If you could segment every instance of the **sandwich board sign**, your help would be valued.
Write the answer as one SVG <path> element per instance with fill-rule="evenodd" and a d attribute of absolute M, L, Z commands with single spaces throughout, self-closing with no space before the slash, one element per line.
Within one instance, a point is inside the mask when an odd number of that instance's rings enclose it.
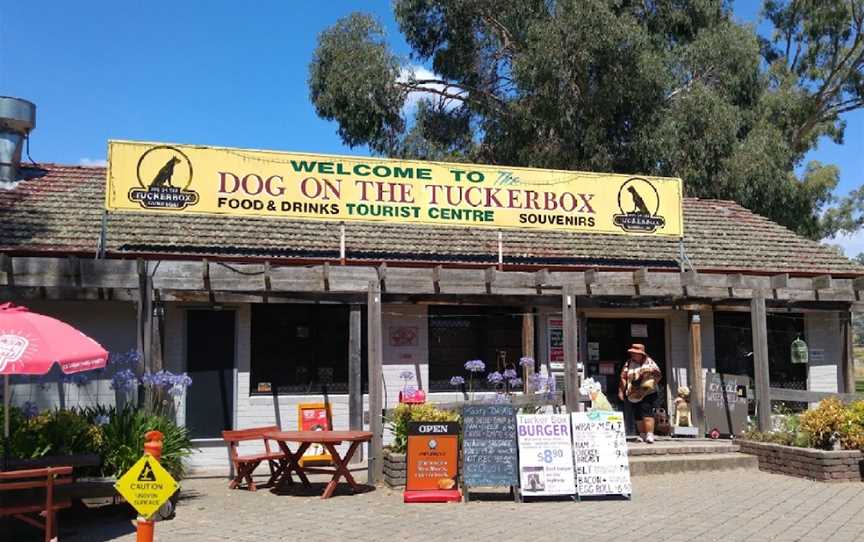
<path fill-rule="evenodd" d="M 576 491 L 569 415 L 565 414 L 517 414 L 520 478 L 520 487 L 523 497 L 575 495 Z"/>
<path fill-rule="evenodd" d="M 573 447 L 577 492 L 580 498 L 585 497 L 612 495 L 621 495 L 629 498 L 632 492 L 623 413 L 609 411 L 571 412 Z"/>
<path fill-rule="evenodd" d="M 179 485 L 157 460 L 148 454 L 145 454 L 125 473 L 116 481 L 115 488 L 140 515 L 148 519 L 179 489 Z"/>

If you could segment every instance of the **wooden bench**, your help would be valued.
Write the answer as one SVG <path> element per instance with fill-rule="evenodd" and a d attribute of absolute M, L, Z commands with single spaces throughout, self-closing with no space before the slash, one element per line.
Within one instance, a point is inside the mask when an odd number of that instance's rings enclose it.
<path fill-rule="evenodd" d="M 44 540 L 48 542 L 57 540 L 57 530 L 56 511 L 71 506 L 71 501 L 67 498 L 59 498 L 55 491 L 56 486 L 72 484 L 72 466 L 0 472 L 0 517 L 10 516 L 44 531 Z"/>
<path fill-rule="evenodd" d="M 235 475 L 228 487 L 234 489 L 241 486 L 245 482 L 248 489 L 252 491 L 257 490 L 256 485 L 252 477 L 254 470 L 263 462 L 267 462 L 270 472 L 270 477 L 266 485 L 271 486 L 279 479 L 287 464 L 287 456 L 280 448 L 273 452 L 270 447 L 270 439 L 265 437 L 265 433 L 279 431 L 279 426 L 265 426 L 238 430 L 222 431 L 223 439 L 229 447 L 229 456 L 234 467 Z M 239 448 L 240 442 L 263 441 L 265 452 L 251 455 L 240 455 Z"/>

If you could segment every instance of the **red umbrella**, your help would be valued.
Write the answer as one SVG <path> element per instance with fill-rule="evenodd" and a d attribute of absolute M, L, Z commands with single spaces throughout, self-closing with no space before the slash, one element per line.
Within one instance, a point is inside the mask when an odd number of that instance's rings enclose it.
<path fill-rule="evenodd" d="M 51 317 L 30 312 L 27 308 L 6 303 L 0 305 L 0 375 L 4 375 L 5 420 L 4 425 L 4 435 L 9 438 L 9 374 L 46 374 L 55 363 L 59 364 L 62 371 L 67 374 L 102 368 L 107 364 L 108 353 L 99 343 L 67 324 Z"/>

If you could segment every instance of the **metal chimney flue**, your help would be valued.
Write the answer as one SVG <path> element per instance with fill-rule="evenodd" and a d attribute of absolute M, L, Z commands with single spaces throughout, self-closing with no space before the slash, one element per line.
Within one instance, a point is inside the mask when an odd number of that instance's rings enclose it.
<path fill-rule="evenodd" d="M 18 168 L 20 164 L 23 143 L 30 132 L 35 126 L 36 110 L 36 105 L 29 101 L 17 98 L 0 96 L 0 188 L 13 188 L 18 180 Z"/>

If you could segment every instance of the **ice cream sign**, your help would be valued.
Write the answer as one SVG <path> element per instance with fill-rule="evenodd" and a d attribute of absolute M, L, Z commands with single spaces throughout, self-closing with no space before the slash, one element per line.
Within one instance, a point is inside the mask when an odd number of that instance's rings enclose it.
<path fill-rule="evenodd" d="M 4 371 L 8 364 L 15 363 L 22 358 L 29 344 L 28 338 L 15 334 L 5 333 L 0 335 L 0 372 Z"/>

